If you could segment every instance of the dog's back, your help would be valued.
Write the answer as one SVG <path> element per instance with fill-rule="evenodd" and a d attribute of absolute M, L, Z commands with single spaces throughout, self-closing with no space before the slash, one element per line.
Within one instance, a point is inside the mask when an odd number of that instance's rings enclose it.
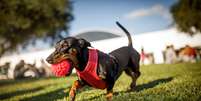
<path fill-rule="evenodd" d="M 113 56 L 117 59 L 118 63 L 119 66 L 123 67 L 127 67 L 128 66 L 128 62 L 132 60 L 129 60 L 134 56 L 135 57 L 133 61 L 134 61 L 138 62 L 140 59 L 140 55 L 134 48 L 127 46 L 119 48 L 115 50 L 111 51 L 113 52 L 108 53 Z"/>

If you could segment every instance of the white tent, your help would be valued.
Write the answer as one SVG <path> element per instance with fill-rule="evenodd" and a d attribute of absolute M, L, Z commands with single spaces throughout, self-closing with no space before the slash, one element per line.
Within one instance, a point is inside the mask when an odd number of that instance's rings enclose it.
<path fill-rule="evenodd" d="M 178 32 L 175 28 L 171 28 L 171 29 L 159 31 L 146 33 L 137 35 L 132 35 L 133 45 L 134 48 L 138 50 L 139 53 L 142 47 L 143 47 L 145 52 L 149 53 L 153 53 L 155 61 L 155 63 L 163 63 L 164 61 L 162 51 L 164 51 L 167 45 L 174 45 L 174 48 L 177 49 L 181 48 L 188 44 L 189 45 L 194 47 L 196 46 L 200 46 L 201 48 L 201 34 L 197 34 L 193 36 L 190 36 L 184 33 Z M 111 39 L 92 42 L 92 45 L 96 48 L 101 50 L 105 52 L 109 52 L 119 47 L 124 46 L 128 44 L 128 40 L 127 37 L 122 37 L 118 38 L 115 38 Z"/>

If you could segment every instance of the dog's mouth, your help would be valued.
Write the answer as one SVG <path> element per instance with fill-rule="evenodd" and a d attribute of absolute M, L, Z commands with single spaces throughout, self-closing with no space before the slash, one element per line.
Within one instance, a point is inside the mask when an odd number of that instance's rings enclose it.
<path fill-rule="evenodd" d="M 53 74 L 58 77 L 62 77 L 70 75 L 73 69 L 73 67 L 77 67 L 78 65 L 78 58 L 77 60 L 76 56 L 69 54 L 60 54 L 58 55 L 51 55 L 46 59 L 48 63 L 50 63 L 52 65 L 51 68 Z"/>
<path fill-rule="evenodd" d="M 68 54 L 64 54 L 66 55 L 63 55 L 63 59 L 68 60 L 71 64 L 73 67 L 77 67 L 78 63 L 78 58 L 77 60 L 76 56 Z"/>
<path fill-rule="evenodd" d="M 64 60 L 58 63 L 54 64 L 53 63 L 51 69 L 54 75 L 58 77 L 64 77 L 70 75 L 73 69 L 72 62 L 68 60 Z"/>

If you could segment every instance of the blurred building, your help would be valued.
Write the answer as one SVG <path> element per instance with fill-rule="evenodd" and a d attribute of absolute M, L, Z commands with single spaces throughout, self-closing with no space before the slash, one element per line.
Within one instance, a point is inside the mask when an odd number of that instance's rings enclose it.
<path fill-rule="evenodd" d="M 172 29 L 168 29 L 159 31 L 145 33 L 136 35 L 135 33 L 132 33 L 133 47 L 140 53 L 142 47 L 143 47 L 145 52 L 152 55 L 149 55 L 153 57 L 152 61 L 154 58 L 154 63 L 158 64 L 160 63 L 164 63 L 164 58 L 163 53 L 166 48 L 167 45 L 174 45 L 174 49 L 179 49 L 183 47 L 188 44 L 189 45 L 193 47 L 201 47 L 201 34 L 196 34 L 192 36 L 190 36 L 184 33 L 178 31 L 174 28 L 170 28 Z M 93 47 L 107 53 L 122 46 L 124 46 L 128 44 L 128 40 L 124 32 L 118 33 L 114 32 L 100 31 L 96 31 L 92 30 L 94 31 L 89 31 L 81 32 L 75 36 L 78 37 L 84 38 L 90 41 Z M 38 51 L 22 54 L 17 54 L 15 55 L 2 57 L 0 60 L 0 65 L 5 63 L 6 62 L 11 62 L 10 77 L 12 77 L 12 72 L 15 65 L 22 59 L 27 63 L 36 63 L 36 66 L 40 67 L 41 63 L 41 59 L 46 59 L 46 58 L 50 53 L 54 51 L 53 47 L 52 49 L 48 49 L 40 51 Z M 146 62 L 146 64 L 147 64 L 151 63 L 151 62 Z"/>

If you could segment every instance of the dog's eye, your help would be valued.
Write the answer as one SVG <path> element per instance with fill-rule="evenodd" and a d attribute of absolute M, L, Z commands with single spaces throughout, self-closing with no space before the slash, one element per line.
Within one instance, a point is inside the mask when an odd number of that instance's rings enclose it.
<path fill-rule="evenodd" d="M 59 50 L 62 52 L 64 52 L 68 50 L 68 48 L 66 47 L 64 47 Z"/>
<path fill-rule="evenodd" d="M 68 44 L 67 43 L 63 43 L 62 45 L 61 43 L 62 47 L 68 47 Z"/>
<path fill-rule="evenodd" d="M 76 49 L 74 48 L 72 48 L 68 50 L 70 51 L 68 52 L 72 53 L 76 51 Z"/>

